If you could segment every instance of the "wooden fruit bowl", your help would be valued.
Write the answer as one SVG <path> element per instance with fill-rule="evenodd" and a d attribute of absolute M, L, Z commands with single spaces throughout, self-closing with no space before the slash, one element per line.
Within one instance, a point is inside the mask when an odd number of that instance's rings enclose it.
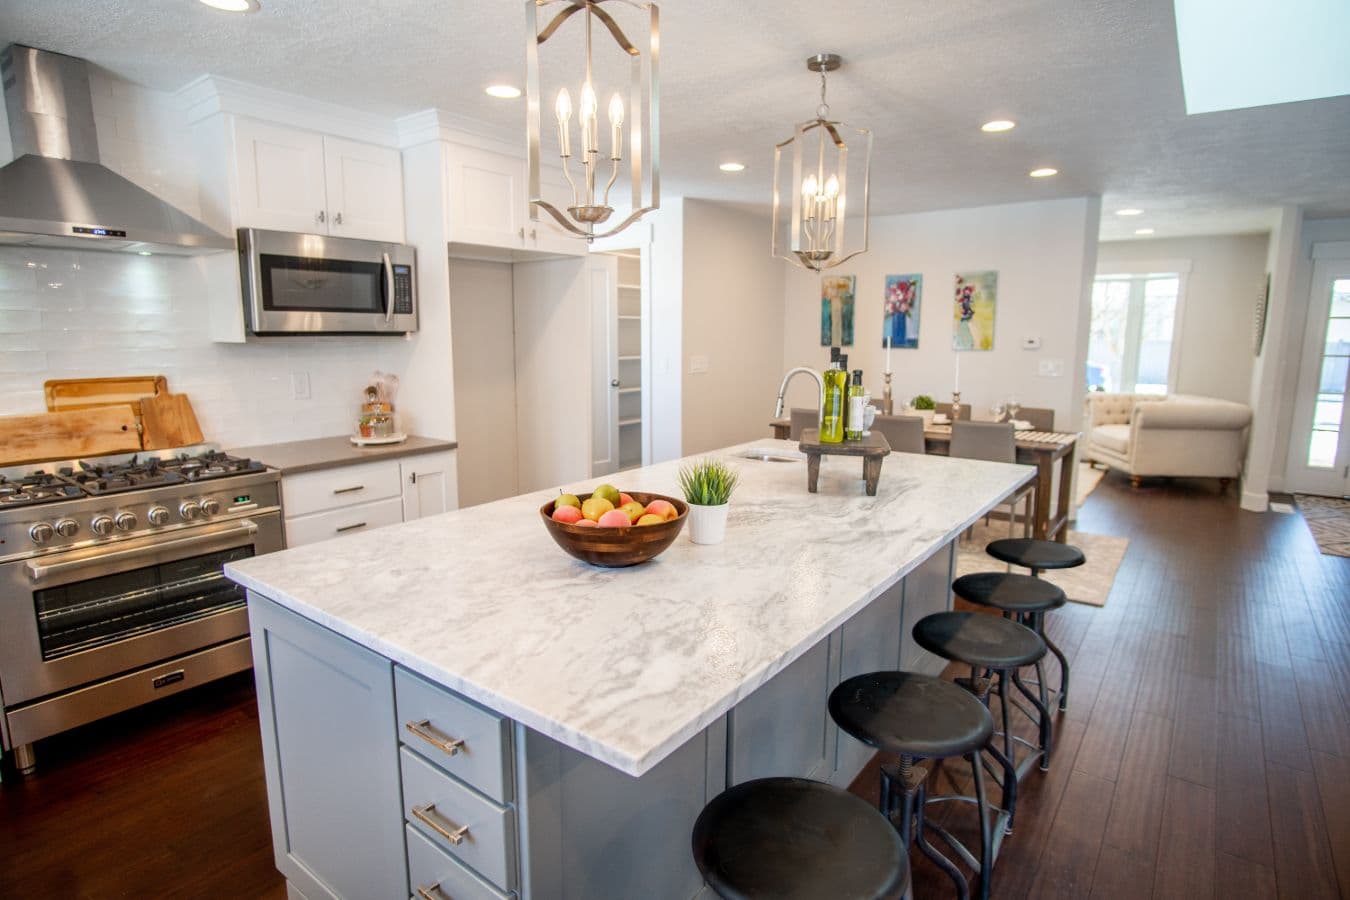
<path fill-rule="evenodd" d="M 551 518 L 555 502 L 551 500 L 540 507 L 540 513 L 548 532 L 563 550 L 577 559 L 600 567 L 627 567 L 648 561 L 663 552 L 677 537 L 688 516 L 688 506 L 684 501 L 669 496 L 637 492 L 628 492 L 633 499 L 645 506 L 658 499 L 667 500 L 677 509 L 679 514 L 676 518 L 660 524 L 623 527 L 585 527 L 556 521 Z M 592 495 L 576 495 L 583 502 Z"/>

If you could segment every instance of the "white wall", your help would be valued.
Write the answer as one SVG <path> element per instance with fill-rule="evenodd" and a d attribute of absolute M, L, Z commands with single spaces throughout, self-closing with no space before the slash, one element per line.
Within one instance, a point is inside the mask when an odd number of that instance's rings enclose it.
<path fill-rule="evenodd" d="M 650 406 L 651 455 L 653 463 L 683 456 L 682 429 L 682 368 L 684 281 L 684 198 L 665 197 L 660 209 L 648 217 L 651 233 L 649 260 L 651 288 L 650 317 Z"/>
<path fill-rule="evenodd" d="M 1074 427 L 1081 417 L 1082 371 L 1077 359 L 1088 285 L 1094 268 L 1100 201 L 1089 197 L 873 218 L 869 252 L 831 272 L 856 275 L 855 345 L 847 348 L 850 368 L 863 368 L 865 385 L 880 399 L 884 361 L 882 338 L 884 275 L 918 273 L 924 276 L 918 349 L 892 351 L 896 405 L 923 392 L 942 402 L 951 400 L 956 352 L 952 350 L 954 275 L 960 271 L 997 270 L 999 274 L 994 349 L 988 352 L 962 352 L 960 377 L 962 400 L 986 415 L 990 404 L 1015 394 L 1024 406 L 1054 408 L 1057 427 Z M 828 364 L 829 348 L 820 346 L 820 275 L 792 268 L 786 278 L 783 368 L 801 365 L 822 369 Z M 798 378 L 789 392 L 790 405 L 815 407 L 814 385 Z M 1052 378 L 1038 374 L 1041 361 L 1057 361 L 1063 374 Z M 1042 346 L 1034 352 L 1020 349 L 1023 337 L 1039 337 Z"/>
<path fill-rule="evenodd" d="M 682 436 L 683 453 L 688 455 L 766 436 L 783 367 L 783 333 L 782 310 L 786 263 L 769 256 L 769 219 L 710 202 L 686 200 L 684 206 Z M 690 362 L 697 357 L 707 362 L 706 372 L 692 373 Z"/>
<path fill-rule="evenodd" d="M 512 268 L 511 264 L 457 259 L 449 263 L 449 285 L 453 323 L 454 403 L 459 441 L 457 469 L 460 507 L 517 495 L 516 396 Z"/>
<path fill-rule="evenodd" d="M 1186 260 L 1191 266 L 1186 278 L 1180 329 L 1180 340 L 1174 384 L 1176 392 L 1214 397 L 1245 403 L 1249 400 L 1254 356 L 1252 342 L 1255 304 L 1265 288 L 1268 234 L 1102 242 L 1098 249 L 1097 273 L 1112 274 L 1137 271 L 1137 264 L 1165 260 Z"/>

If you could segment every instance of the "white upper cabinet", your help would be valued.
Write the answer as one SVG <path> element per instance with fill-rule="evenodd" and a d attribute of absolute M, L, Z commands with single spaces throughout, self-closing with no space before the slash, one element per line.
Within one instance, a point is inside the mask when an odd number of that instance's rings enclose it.
<path fill-rule="evenodd" d="M 449 183 L 450 241 L 456 244 L 525 251 L 554 255 L 583 255 L 588 251 L 584 241 L 564 238 L 543 221 L 535 222 L 528 219 L 526 205 L 528 185 L 525 161 L 520 157 L 457 144 L 451 153 Z M 559 174 L 544 181 L 543 194 L 553 202 L 562 202 L 560 209 L 572 204 L 565 183 Z"/>
<path fill-rule="evenodd" d="M 404 214 L 401 157 L 397 150 L 238 117 L 235 123 L 235 151 L 238 182 L 238 222 L 239 226 L 396 242 L 404 241 Z"/>

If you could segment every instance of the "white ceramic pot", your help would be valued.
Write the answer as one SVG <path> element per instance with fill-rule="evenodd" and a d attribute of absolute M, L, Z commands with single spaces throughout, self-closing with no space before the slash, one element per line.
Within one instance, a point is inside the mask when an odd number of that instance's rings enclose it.
<path fill-rule="evenodd" d="M 691 541 L 697 544 L 717 544 L 722 542 L 725 536 L 729 504 L 712 506 L 689 505 L 689 533 Z"/>

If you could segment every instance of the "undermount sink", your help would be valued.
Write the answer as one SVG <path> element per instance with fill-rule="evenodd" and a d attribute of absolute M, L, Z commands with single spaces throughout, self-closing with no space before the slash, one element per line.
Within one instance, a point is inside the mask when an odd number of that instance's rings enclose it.
<path fill-rule="evenodd" d="M 796 451 L 773 448 L 750 448 L 739 453 L 740 458 L 758 461 L 771 462 L 799 462 L 805 460 L 805 454 Z"/>

